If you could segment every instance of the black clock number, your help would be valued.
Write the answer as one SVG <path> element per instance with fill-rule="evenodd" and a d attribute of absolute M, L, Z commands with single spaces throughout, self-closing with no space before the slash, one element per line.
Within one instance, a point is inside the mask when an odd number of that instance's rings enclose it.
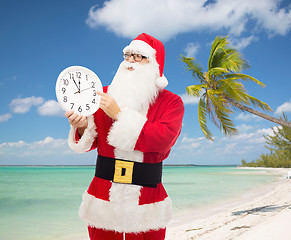
<path fill-rule="evenodd" d="M 95 97 L 92 101 L 92 103 L 96 104 L 95 99 Z"/>
<path fill-rule="evenodd" d="M 88 81 L 88 75 L 86 75 L 86 81 Z"/>
<path fill-rule="evenodd" d="M 76 72 L 76 77 L 80 79 L 81 77 L 81 72 Z"/>
<path fill-rule="evenodd" d="M 95 82 L 91 82 L 92 86 L 92 88 L 95 88 Z"/>
<path fill-rule="evenodd" d="M 68 87 L 69 83 L 68 79 L 63 79 L 63 83 L 66 87 L 67 85 Z"/>
<path fill-rule="evenodd" d="M 74 106 L 74 103 L 69 103 L 72 105 L 71 108 L 72 110 Z"/>
<path fill-rule="evenodd" d="M 67 96 L 64 96 L 63 98 L 63 102 L 67 102 Z"/>
<path fill-rule="evenodd" d="M 96 90 L 93 91 L 93 96 L 94 96 L 98 95 L 96 94 Z"/>
<path fill-rule="evenodd" d="M 66 92 L 66 88 L 63 87 L 62 90 L 63 94 Z"/>
<path fill-rule="evenodd" d="M 81 106 L 79 106 L 78 110 L 81 114 L 82 110 Z"/>
<path fill-rule="evenodd" d="M 74 73 L 69 73 L 70 77 L 70 79 L 74 80 Z"/>
<path fill-rule="evenodd" d="M 90 108 L 89 104 L 86 104 L 86 109 L 87 111 L 91 109 Z"/>

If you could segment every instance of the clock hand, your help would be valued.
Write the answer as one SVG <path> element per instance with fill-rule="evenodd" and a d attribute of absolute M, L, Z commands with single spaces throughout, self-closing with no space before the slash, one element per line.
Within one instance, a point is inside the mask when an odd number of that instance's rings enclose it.
<path fill-rule="evenodd" d="M 78 90 L 78 93 L 80 93 L 80 89 L 74 79 L 73 80 Z"/>
<path fill-rule="evenodd" d="M 80 92 L 90 89 L 92 89 L 92 87 L 90 87 L 85 89 L 84 89 L 80 91 Z"/>
<path fill-rule="evenodd" d="M 93 88 L 91 87 L 88 88 L 80 90 L 80 92 L 79 91 L 74 93 L 74 94 L 79 93 Z"/>

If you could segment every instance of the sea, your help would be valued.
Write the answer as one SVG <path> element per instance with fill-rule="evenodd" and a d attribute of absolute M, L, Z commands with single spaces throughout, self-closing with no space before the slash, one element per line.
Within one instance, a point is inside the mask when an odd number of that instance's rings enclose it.
<path fill-rule="evenodd" d="M 13 240 L 17 239 L 28 240 L 81 240 L 88 239 L 86 225 L 79 219 L 78 211 L 82 198 L 82 194 L 87 188 L 94 174 L 95 166 L 0 166 L 0 240 Z M 280 176 L 266 170 L 246 169 L 239 168 L 232 166 L 164 166 L 163 173 L 163 182 L 166 189 L 173 202 L 173 216 L 178 215 L 189 209 L 201 209 L 219 202 L 221 203 L 231 199 L 243 197 L 253 190 L 269 183 L 277 181 Z"/>

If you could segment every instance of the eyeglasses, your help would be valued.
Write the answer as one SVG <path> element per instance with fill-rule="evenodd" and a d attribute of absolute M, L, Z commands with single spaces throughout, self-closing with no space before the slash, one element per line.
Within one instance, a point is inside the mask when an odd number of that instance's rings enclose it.
<path fill-rule="evenodd" d="M 129 60 L 131 57 L 132 56 L 134 60 L 134 61 L 139 62 L 141 62 L 144 58 L 146 59 L 148 58 L 140 54 L 133 54 L 127 53 L 123 53 L 123 56 L 125 60 Z"/>

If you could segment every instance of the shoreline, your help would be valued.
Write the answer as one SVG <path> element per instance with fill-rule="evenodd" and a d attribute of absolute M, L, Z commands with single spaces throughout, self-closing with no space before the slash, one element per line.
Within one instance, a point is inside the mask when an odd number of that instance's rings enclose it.
<path fill-rule="evenodd" d="M 287 236 L 291 235 L 291 231 L 282 230 L 283 224 L 289 223 L 291 218 L 291 187 L 291 179 L 284 178 L 290 169 L 285 168 L 281 169 L 277 168 L 245 168 L 237 167 L 237 169 L 251 169 L 244 171 L 231 171 L 231 174 L 242 174 L 241 181 L 259 175 L 258 179 L 262 179 L 260 175 L 269 175 L 268 180 L 256 186 L 251 184 L 251 188 L 243 188 L 239 181 L 235 186 L 235 190 L 242 190 L 234 196 L 232 194 L 226 199 L 224 198 L 211 204 L 206 205 L 207 197 L 211 199 L 211 190 L 201 202 L 204 206 L 202 206 L 196 202 L 189 201 L 189 208 L 181 208 L 174 212 L 172 221 L 167 228 L 166 240 L 190 240 L 195 239 L 226 240 L 230 239 L 237 240 L 263 240 L 258 236 L 262 235 L 262 231 L 272 235 L 264 228 L 271 229 L 277 228 Z M 67 240 L 69 239 L 84 240 L 88 238 L 86 227 L 77 215 L 77 208 L 79 205 L 78 199 L 65 213 L 70 215 L 73 222 L 66 220 L 63 231 L 55 227 L 57 223 L 53 222 L 54 216 L 45 215 L 51 219 L 46 223 L 52 223 L 50 226 L 55 235 L 58 234 L 58 239 Z M 42 224 L 36 224 L 41 231 L 36 236 L 33 226 L 27 230 L 26 239 L 39 239 L 39 235 L 43 234 L 48 231 L 42 228 Z M 7 227 L 6 233 L 8 239 L 12 239 L 9 232 L 12 225 L 5 223 Z M 33 214 L 31 220 L 36 221 L 43 220 L 37 214 Z M 13 223 L 21 228 L 30 224 L 22 224 L 19 220 L 17 223 Z M 270 240 L 279 239 L 286 239 L 277 237 L 281 233 L 277 232 Z M 206 184 L 210 184 L 217 180 L 216 176 Z M 72 222 L 76 228 L 72 231 L 70 230 Z M 15 219 L 8 219 L 12 224 Z M 200 191 L 192 191 L 198 194 Z M 269 239 L 264 236 L 264 240 Z M 52 203 L 48 202 L 48 206 Z M 182 190 L 187 193 L 187 190 Z"/>
<path fill-rule="evenodd" d="M 266 172 L 278 175 L 278 180 L 256 188 L 242 196 L 231 199 L 198 209 L 192 209 L 185 213 L 175 216 L 173 222 L 171 222 L 167 229 L 166 240 L 211 239 L 220 240 L 232 239 L 249 240 L 254 239 L 258 240 L 263 239 L 280 239 L 275 236 L 281 234 L 269 228 L 265 229 L 265 225 L 272 225 L 273 219 L 277 225 L 284 226 L 284 222 L 288 223 L 286 217 L 291 217 L 291 180 L 283 177 L 287 175 L 288 169 L 282 168 L 252 168 L 248 167 L 243 169 L 259 170 L 256 174 Z M 286 237 L 291 234 L 290 223 L 288 228 L 279 230 L 284 232 Z M 262 231 L 267 233 L 261 238 Z M 266 238 L 271 235 L 274 238 Z"/>

